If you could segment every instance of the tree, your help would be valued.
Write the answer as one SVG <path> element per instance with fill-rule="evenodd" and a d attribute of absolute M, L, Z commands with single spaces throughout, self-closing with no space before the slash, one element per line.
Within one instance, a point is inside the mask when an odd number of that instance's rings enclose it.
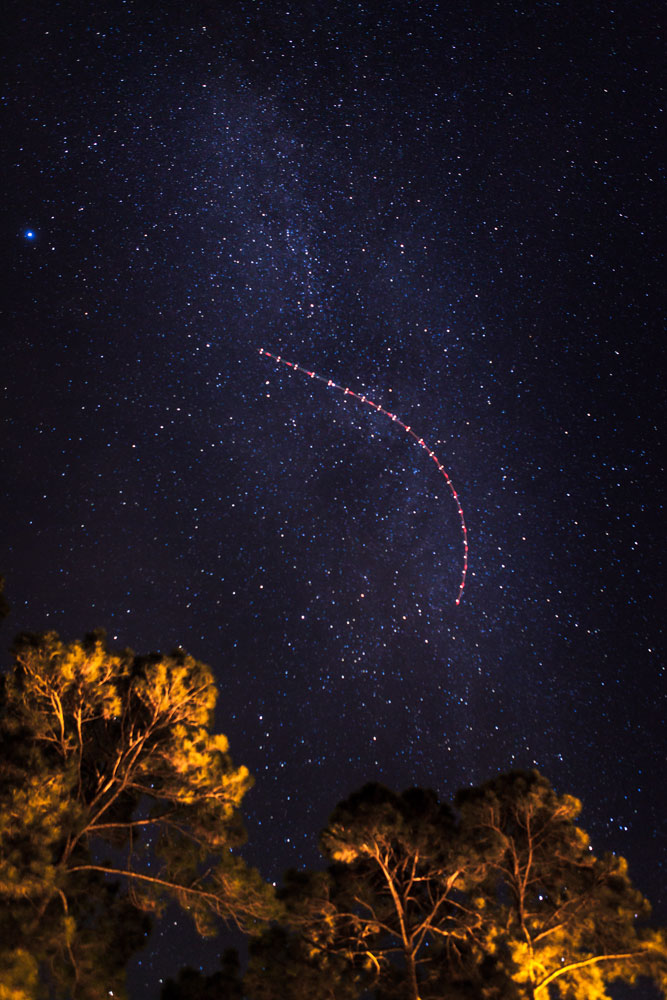
<path fill-rule="evenodd" d="M 225 736 L 211 732 L 217 692 L 210 668 L 183 653 L 138 657 L 129 651 L 111 652 L 101 632 L 67 644 L 54 634 L 20 636 L 14 647 L 14 669 L 5 677 L 0 700 L 0 900 L 0 981 L 13 983 L 9 998 L 34 997 L 37 981 L 45 994 L 91 998 L 122 994 L 125 961 L 145 939 L 148 914 L 159 914 L 167 903 L 176 900 L 192 917 L 201 933 L 213 933 L 217 916 L 246 928 L 257 925 L 270 911 L 269 887 L 233 852 L 245 839 L 238 806 L 252 782 L 245 767 L 233 767 Z"/>
<path fill-rule="evenodd" d="M 329 997 L 325 987 L 335 977 L 355 988 L 354 997 L 372 986 L 380 997 L 398 996 L 418 1000 L 422 996 L 442 996 L 439 971 L 446 966 L 452 979 L 463 981 L 471 970 L 469 964 L 473 939 L 482 923 L 479 913 L 464 894 L 465 887 L 479 875 L 480 864 L 457 834 L 454 814 L 433 793 L 414 788 L 398 795 L 379 785 L 368 785 L 337 807 L 319 841 L 323 852 L 333 863 L 326 872 L 301 875 L 292 872 L 279 896 L 286 908 L 288 924 L 298 936 L 300 948 L 288 937 L 286 955 L 303 970 L 294 979 L 320 972 L 321 988 L 314 996 Z M 251 989 L 251 996 L 265 996 Z"/>
<path fill-rule="evenodd" d="M 651 906 L 629 881 L 626 860 L 610 853 L 599 859 L 593 855 L 587 834 L 574 824 L 582 805 L 570 795 L 558 796 L 547 780 L 535 771 L 528 773 L 516 772 L 496 778 L 477 789 L 462 791 L 457 798 L 462 836 L 476 847 L 488 870 L 483 886 L 484 952 L 495 957 L 527 999 L 542 1000 L 556 995 L 573 1000 L 605 1000 L 607 985 L 617 980 L 632 983 L 642 974 L 664 983 L 667 952 L 664 936 L 645 927 Z"/>
<path fill-rule="evenodd" d="M 323 853 L 333 862 L 326 872 L 291 873 L 279 895 L 286 909 L 285 926 L 255 943 L 246 982 L 252 1000 L 298 999 L 298 983 L 309 982 L 308 995 L 318 999 L 371 996 L 378 1000 L 492 1000 L 605 1000 L 609 982 L 633 983 L 644 974 L 666 989 L 667 951 L 664 935 L 645 926 L 650 906 L 630 882 L 625 861 L 613 855 L 595 858 L 585 833 L 574 824 L 581 805 L 569 795 L 559 796 L 538 772 L 515 772 L 458 794 L 455 812 L 438 802 L 434 793 L 413 788 L 399 796 L 378 785 L 367 786 L 337 807 L 320 839 Z"/>

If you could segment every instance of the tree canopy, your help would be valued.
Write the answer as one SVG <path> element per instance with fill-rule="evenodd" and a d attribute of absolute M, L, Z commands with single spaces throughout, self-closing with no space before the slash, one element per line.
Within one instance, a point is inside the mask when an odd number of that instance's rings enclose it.
<path fill-rule="evenodd" d="M 520 996 L 541 1000 L 557 995 L 573 1000 L 605 1000 L 608 985 L 618 980 L 633 983 L 641 974 L 662 980 L 667 952 L 664 937 L 648 929 L 649 903 L 631 884 L 625 859 L 609 853 L 599 858 L 594 855 L 587 834 L 575 824 L 582 804 L 570 795 L 557 795 L 546 778 L 535 771 L 503 775 L 477 788 L 460 792 L 455 802 L 460 812 L 460 833 L 485 858 L 486 874 L 478 890 L 483 906 L 481 948 L 486 956 L 493 956 L 520 990 Z"/>
<path fill-rule="evenodd" d="M 148 914 L 160 913 L 168 902 L 177 901 L 192 917 L 201 933 L 214 933 L 216 916 L 250 928 L 270 913 L 270 888 L 233 853 L 245 837 L 238 807 L 252 782 L 246 768 L 232 765 L 225 736 L 211 731 L 217 692 L 210 668 L 183 653 L 137 657 L 131 651 L 111 652 L 101 632 L 68 644 L 51 634 L 19 636 L 14 648 L 14 668 L 4 679 L 0 701 L 0 900 L 0 979 L 9 998 L 34 997 L 39 982 L 45 994 L 89 998 L 122 992 L 125 963 L 133 950 L 144 943 Z"/>
<path fill-rule="evenodd" d="M 247 995 L 258 1000 L 299 997 L 298 983 L 310 982 L 309 997 L 375 996 L 376 1000 L 423 1000 L 477 998 L 515 1000 L 606 1000 L 610 983 L 620 980 L 629 984 L 646 975 L 665 988 L 667 949 L 664 936 L 648 927 L 649 904 L 630 883 L 625 860 L 614 855 L 594 856 L 587 835 L 575 823 L 581 804 L 569 795 L 558 796 L 547 780 L 536 772 L 514 772 L 458 794 L 453 811 L 430 792 L 415 788 L 398 795 L 378 785 L 368 785 L 338 806 L 321 837 L 322 852 L 332 862 L 326 872 L 290 873 L 280 895 L 286 908 L 286 925 L 252 945 Z"/>
<path fill-rule="evenodd" d="M 165 987 L 164 1000 L 195 998 L 261 1000 L 541 1000 L 610 1000 L 612 983 L 652 979 L 667 997 L 667 948 L 664 933 L 650 927 L 648 902 L 630 882 L 626 860 L 612 853 L 597 857 L 577 820 L 582 806 L 573 796 L 558 794 L 539 772 L 513 772 L 460 792 L 450 806 L 429 790 L 413 788 L 398 794 L 378 784 L 367 785 L 338 804 L 319 840 L 328 868 L 288 873 L 278 895 L 237 853 L 245 838 L 240 809 L 251 780 L 246 768 L 233 765 L 225 736 L 213 730 L 217 690 L 210 668 L 183 652 L 142 656 L 109 648 L 102 632 L 68 643 L 51 633 L 19 636 L 13 650 L 13 665 L 0 684 L 0 1000 L 91 1000 L 124 995 L 125 966 L 135 950 L 143 946 L 152 919 L 174 902 L 191 916 L 200 934 L 212 934 L 226 920 L 252 936 L 245 976 L 229 951 L 213 976 L 187 968 Z"/>

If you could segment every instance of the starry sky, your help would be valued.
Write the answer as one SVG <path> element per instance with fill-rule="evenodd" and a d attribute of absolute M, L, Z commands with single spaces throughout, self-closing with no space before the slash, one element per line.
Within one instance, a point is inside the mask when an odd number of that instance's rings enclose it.
<path fill-rule="evenodd" d="M 444 796 L 513 768 L 537 767 L 562 791 L 580 796 L 595 850 L 618 850 L 664 921 L 664 688 L 659 649 L 664 616 L 664 408 L 660 126 L 663 47 L 659 4 L 484 3 L 216 0 L 170 5 L 143 0 L 11 3 L 4 45 L 3 273 L 1 563 L 13 612 L 2 633 L 53 628 L 69 639 L 102 625 L 115 643 L 143 652 L 183 647 L 213 667 L 221 689 L 217 723 L 257 782 L 245 802 L 249 859 L 274 881 L 288 866 L 317 864 L 316 834 L 337 802 L 367 780 L 433 786 Z M 158 997 L 160 980 L 187 962 L 214 971 L 220 941 L 202 945 L 175 911 L 131 969 L 135 997 Z M 463 550 L 458 508 L 429 454 L 382 413 L 258 352 L 261 347 L 375 401 L 416 431 L 437 455 L 461 499 L 470 543 L 467 582 L 458 606 Z"/>

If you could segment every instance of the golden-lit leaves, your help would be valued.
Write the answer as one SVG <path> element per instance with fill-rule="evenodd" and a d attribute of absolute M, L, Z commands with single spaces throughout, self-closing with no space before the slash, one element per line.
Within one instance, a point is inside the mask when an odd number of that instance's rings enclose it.
<path fill-rule="evenodd" d="M 238 807 L 252 782 L 246 767 L 233 767 L 225 735 L 211 732 L 217 693 L 211 669 L 181 651 L 169 656 L 136 657 L 130 652 L 111 652 L 101 633 L 67 644 L 51 633 L 43 636 L 22 636 L 15 645 L 16 668 L 6 677 L 0 716 L 4 780 L 0 786 L 0 895 L 8 905 L 27 904 L 23 918 L 31 948 L 56 956 L 51 963 L 65 983 L 75 959 L 81 969 L 95 966 L 88 957 L 100 946 L 91 937 L 96 920 L 109 919 L 95 908 L 116 880 L 125 888 L 112 896 L 114 911 L 132 904 L 145 912 L 159 913 L 169 900 L 178 900 L 202 932 L 211 933 L 216 916 L 246 924 L 264 920 L 271 909 L 271 891 L 231 850 L 245 840 Z M 97 915 L 78 923 L 74 911 L 91 911 Z M 111 846 L 114 860 L 100 864 Z"/>
<path fill-rule="evenodd" d="M 484 921 L 495 923 L 494 948 L 500 954 L 504 948 L 510 956 L 512 981 L 525 987 L 527 995 L 548 1000 L 551 988 L 572 1000 L 607 997 L 606 984 L 619 977 L 627 979 L 640 966 L 649 967 L 640 920 L 649 914 L 645 899 L 630 884 L 624 859 L 611 855 L 598 859 L 591 850 L 588 835 L 574 824 L 581 810 L 581 802 L 569 795 L 558 796 L 547 780 L 536 772 L 514 773 L 494 779 L 480 788 L 461 792 L 457 798 L 464 835 L 484 849 L 495 843 L 502 848 L 494 857 L 488 855 L 489 874 L 488 887 L 501 885 L 505 891 L 489 895 Z"/>
<path fill-rule="evenodd" d="M 218 694 L 210 668 L 184 654 L 178 654 L 170 657 L 153 657 L 140 661 L 140 669 L 132 682 L 132 695 L 145 706 L 150 722 L 156 726 L 171 726 L 181 723 L 191 726 L 209 727 Z"/>
<path fill-rule="evenodd" d="M 112 654 L 107 651 L 102 636 L 98 634 L 91 635 L 86 640 L 63 644 L 55 632 L 40 636 L 21 636 L 15 646 L 17 669 L 7 678 L 8 702 L 18 712 L 13 721 L 17 722 L 36 717 L 40 725 L 35 727 L 37 739 L 52 745 L 64 756 L 80 745 L 83 727 L 96 719 L 112 719 L 121 712 L 121 686 L 129 671 L 129 654 Z"/>
<path fill-rule="evenodd" d="M 394 983 L 405 983 L 401 996 L 469 996 L 539 1000 L 605 1000 L 609 983 L 649 975 L 658 983 L 665 974 L 665 943 L 642 928 L 641 920 L 648 915 L 647 903 L 629 882 L 625 860 L 615 856 L 595 857 L 586 834 L 575 825 L 582 804 L 571 795 L 560 796 L 538 772 L 503 774 L 479 788 L 462 791 L 456 800 L 458 815 L 450 812 L 430 793 L 412 789 L 400 796 L 378 786 L 367 786 L 338 806 L 319 841 L 324 854 L 334 862 L 326 873 L 292 877 L 283 893 L 293 933 L 301 940 L 303 961 L 320 967 L 322 954 L 336 954 L 350 974 L 373 967 L 373 979 L 364 981 L 370 989 L 378 981 L 391 992 Z"/>
<path fill-rule="evenodd" d="M 350 865 L 368 850 L 364 852 L 363 847 L 357 848 L 352 845 L 336 842 L 340 836 L 340 831 L 335 828 L 331 830 L 331 837 L 328 841 L 331 845 L 328 853 L 332 860 L 345 864 Z"/>
<path fill-rule="evenodd" d="M 38 964 L 33 955 L 27 949 L 18 948 L 8 951 L 0 951 L 0 1000 L 34 1000 L 38 992 Z"/>

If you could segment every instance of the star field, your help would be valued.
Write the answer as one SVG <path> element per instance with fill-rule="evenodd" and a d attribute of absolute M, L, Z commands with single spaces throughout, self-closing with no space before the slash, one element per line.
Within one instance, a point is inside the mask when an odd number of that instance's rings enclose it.
<path fill-rule="evenodd" d="M 664 922 L 664 673 L 659 651 L 665 610 L 662 339 L 664 332 L 660 136 L 662 47 L 658 4 L 591 8 L 562 3 L 464 5 L 453 11 L 434 3 L 196 3 L 177 10 L 140 0 L 93 5 L 12 4 L 5 53 L 4 351 L 0 379 L 3 400 L 2 563 L 13 611 L 4 632 L 55 629 L 72 638 L 96 626 L 140 652 L 181 646 L 214 668 L 221 688 L 217 723 L 257 783 L 245 802 L 249 858 L 273 881 L 289 866 L 317 863 L 316 834 L 339 799 L 367 780 L 435 786 L 443 795 L 515 767 L 534 767 L 585 803 L 582 823 L 597 850 L 621 851 Z M 131 968 L 133 996 L 158 997 L 161 980 L 186 963 L 213 969 L 221 942 L 201 943 L 176 913 Z M 468 530 L 469 570 L 460 607 L 461 525 L 446 483 L 425 452 L 384 415 L 258 353 L 261 347 L 377 402 L 422 436 L 447 470 L 460 498 Z"/>

